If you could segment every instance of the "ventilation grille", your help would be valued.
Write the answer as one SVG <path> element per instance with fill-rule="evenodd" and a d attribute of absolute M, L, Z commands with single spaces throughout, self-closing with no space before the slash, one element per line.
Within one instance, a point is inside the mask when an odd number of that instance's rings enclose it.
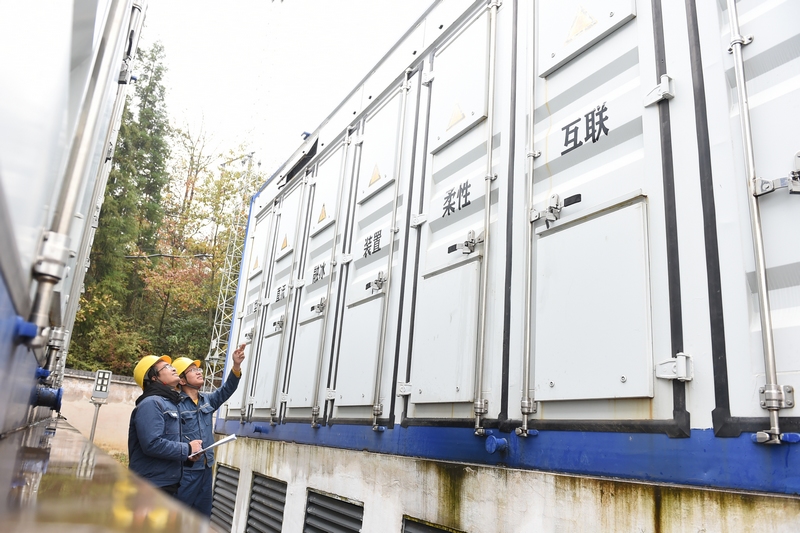
<path fill-rule="evenodd" d="M 432 525 L 419 521 L 409 517 L 404 517 L 403 524 L 403 533 L 464 533 L 459 530 L 443 527 L 445 526 Z"/>
<path fill-rule="evenodd" d="M 356 533 L 361 531 L 363 515 L 363 506 L 320 494 L 309 490 L 304 525 L 304 533 Z"/>
<path fill-rule="evenodd" d="M 222 531 L 231 531 L 239 478 L 239 471 L 219 464 L 218 463 L 213 492 L 212 512 L 211 521 Z"/>
<path fill-rule="evenodd" d="M 282 528 L 283 513 L 286 496 L 287 483 L 260 475 L 254 473 L 247 522 L 246 532 L 265 533 L 280 533 Z"/>

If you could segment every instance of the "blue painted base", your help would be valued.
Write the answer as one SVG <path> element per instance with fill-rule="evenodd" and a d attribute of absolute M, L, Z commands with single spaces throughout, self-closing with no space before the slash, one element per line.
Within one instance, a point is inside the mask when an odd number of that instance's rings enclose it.
<path fill-rule="evenodd" d="M 291 423 L 275 426 L 263 422 L 242 424 L 237 421 L 218 419 L 216 427 L 218 432 L 240 436 L 423 458 L 576 474 L 721 488 L 792 494 L 800 494 L 800 446 L 789 444 L 769 446 L 754 444 L 749 433 L 736 438 L 716 438 L 711 430 L 692 430 L 690 438 L 673 439 L 661 434 L 542 431 L 535 437 L 521 438 L 513 434 L 494 432 L 495 436 L 507 439 L 508 449 L 491 454 L 487 452 L 485 438 L 476 437 L 471 428 L 421 427 L 397 427 L 381 432 L 374 432 L 371 426 L 337 425 L 314 429 L 307 423 Z"/>
<path fill-rule="evenodd" d="M 36 374 L 38 364 L 32 351 L 24 345 L 20 344 L 16 338 L 17 326 L 17 311 L 14 307 L 2 273 L 0 271 L 0 380 L 3 384 L 0 388 L 0 433 L 22 426 L 27 422 L 32 398 L 35 397 L 35 392 L 38 381 Z"/>

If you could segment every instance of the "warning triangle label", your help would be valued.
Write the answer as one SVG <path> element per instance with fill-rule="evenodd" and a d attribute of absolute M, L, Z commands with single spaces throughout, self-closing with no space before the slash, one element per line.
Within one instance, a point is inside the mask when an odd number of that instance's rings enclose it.
<path fill-rule="evenodd" d="M 597 24 L 597 20 L 589 14 L 583 6 L 580 6 L 572 25 L 567 38 L 566 43 L 568 43 L 580 34 L 596 24 Z"/>
<path fill-rule="evenodd" d="M 452 128 L 456 124 L 466 117 L 458 105 L 457 103 L 453 111 L 446 131 Z"/>
<path fill-rule="evenodd" d="M 288 245 L 288 239 L 286 234 L 283 241 L 283 242 L 281 246 L 281 250 L 285 249 Z"/>
<path fill-rule="evenodd" d="M 322 222 L 323 220 L 327 218 L 327 212 L 326 214 L 325 204 L 323 204 L 321 210 L 319 217 L 318 222 Z"/>
<path fill-rule="evenodd" d="M 369 183 L 369 186 L 371 186 L 381 178 L 379 171 L 378 165 L 376 164 L 374 168 L 372 176 Z"/>

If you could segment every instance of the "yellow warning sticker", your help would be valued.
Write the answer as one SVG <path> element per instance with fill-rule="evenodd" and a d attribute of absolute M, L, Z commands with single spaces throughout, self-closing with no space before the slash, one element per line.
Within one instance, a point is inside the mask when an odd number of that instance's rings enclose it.
<path fill-rule="evenodd" d="M 381 177 L 378 166 L 376 163 L 369 184 L 369 186 L 371 186 L 379 180 L 381 179 Z"/>
<path fill-rule="evenodd" d="M 283 242 L 281 246 L 281 250 L 285 249 L 288 245 L 288 239 L 286 234 L 283 241 Z"/>
<path fill-rule="evenodd" d="M 583 6 L 579 6 L 579 10 L 574 19 L 565 44 L 569 42 L 588 29 L 597 24 L 597 20 L 589 14 Z"/>
<path fill-rule="evenodd" d="M 325 204 L 323 204 L 321 210 L 319 217 L 318 222 L 321 222 L 327 218 L 326 210 L 325 208 Z"/>
<path fill-rule="evenodd" d="M 456 124 L 465 118 L 465 116 L 457 103 L 453 111 L 446 131 L 450 129 Z"/>

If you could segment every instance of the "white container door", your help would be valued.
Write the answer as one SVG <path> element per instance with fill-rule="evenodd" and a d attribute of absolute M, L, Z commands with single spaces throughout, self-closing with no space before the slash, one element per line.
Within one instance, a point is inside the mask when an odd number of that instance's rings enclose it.
<path fill-rule="evenodd" d="M 533 180 L 534 208 L 541 216 L 534 224 L 532 297 L 533 305 L 533 396 L 537 401 L 648 398 L 654 397 L 653 315 L 662 332 L 660 345 L 656 349 L 660 360 L 670 359 L 666 242 L 658 107 L 644 106 L 644 96 L 656 82 L 651 19 L 636 19 L 635 4 L 627 0 L 604 0 L 593 2 L 543 0 L 538 3 L 537 60 L 535 82 L 534 148 L 542 153 L 536 160 Z M 652 409 L 614 411 L 607 401 L 591 415 L 602 418 L 652 416 Z M 664 389 L 665 417 L 671 416 L 672 395 L 667 383 Z M 563 206 L 558 220 L 545 221 L 549 206 Z M 651 287 L 651 279 L 665 280 L 657 287 Z M 546 406 L 542 411 L 553 416 L 557 412 Z M 658 276 L 651 274 L 651 264 L 658 266 Z"/>
<path fill-rule="evenodd" d="M 398 92 L 388 98 L 384 105 L 378 107 L 365 121 L 362 149 L 356 184 L 351 253 L 353 258 L 349 268 L 338 361 L 336 406 L 354 406 L 371 405 L 377 360 L 379 336 L 384 300 L 387 296 L 381 282 L 389 275 L 389 246 L 397 246 L 397 240 L 391 230 L 392 214 L 396 182 L 400 177 L 394 175 L 397 162 L 397 145 L 400 128 L 402 95 Z M 399 254 L 394 254 L 394 263 L 399 261 Z"/>
<path fill-rule="evenodd" d="M 420 251 L 413 338 L 411 376 L 413 388 L 409 401 L 413 404 L 468 402 L 473 400 L 478 325 L 479 285 L 483 259 L 482 234 L 484 227 L 486 160 L 488 76 L 488 15 L 484 12 L 434 54 L 429 129 L 429 170 L 424 178 L 424 211 L 427 221 L 420 229 Z M 500 142 L 497 135 L 493 148 Z"/>
<path fill-rule="evenodd" d="M 281 400 L 280 394 L 284 357 L 287 347 L 285 340 L 290 325 L 289 304 L 296 275 L 294 271 L 295 247 L 301 244 L 302 224 L 297 222 L 304 211 L 303 201 L 304 186 L 299 177 L 296 181 L 280 200 L 280 214 L 276 218 L 276 226 L 275 237 L 265 292 L 264 318 L 261 343 L 258 358 L 258 366 L 253 398 L 253 405 L 256 410 L 277 408 Z M 264 414 L 255 412 L 259 417 Z M 273 405 L 273 398 L 277 399 Z"/>
<path fill-rule="evenodd" d="M 245 359 L 242 365 L 242 380 L 239 390 L 228 401 L 229 408 L 238 409 L 247 403 L 247 397 L 252 395 L 252 387 L 256 377 L 255 373 L 259 335 L 259 328 L 263 299 L 262 295 L 265 277 L 265 266 L 268 262 L 268 255 L 271 250 L 272 232 L 274 220 L 274 212 L 270 207 L 255 216 L 248 233 L 245 252 L 243 258 L 244 264 L 241 269 L 243 278 L 239 282 L 238 302 L 235 319 L 237 324 L 232 330 L 233 340 L 228 351 L 231 352 L 241 344 L 246 343 Z"/>
<path fill-rule="evenodd" d="M 287 404 L 289 408 L 311 407 L 314 394 L 314 379 L 319 357 L 327 353 L 321 343 L 326 333 L 322 330 L 324 313 L 331 313 L 332 302 L 329 302 L 328 286 L 333 269 L 331 259 L 338 242 L 338 235 L 335 235 L 338 200 L 345 147 L 340 146 L 327 157 L 319 163 L 312 189 L 309 236 L 303 268 L 304 285 L 299 296 L 298 324 L 292 351 L 292 369 L 289 382 Z"/>

